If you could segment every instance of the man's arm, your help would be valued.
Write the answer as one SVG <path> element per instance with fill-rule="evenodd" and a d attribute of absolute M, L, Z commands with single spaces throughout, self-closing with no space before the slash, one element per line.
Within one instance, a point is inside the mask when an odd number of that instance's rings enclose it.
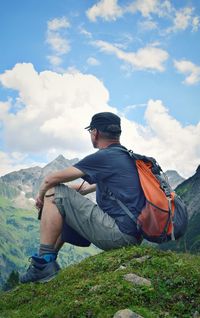
<path fill-rule="evenodd" d="M 73 184 L 69 186 L 74 189 L 80 193 L 80 194 L 85 195 L 96 191 L 96 184 L 94 184 L 90 185 L 89 183 L 85 182 L 83 183 L 85 184 L 80 185 L 82 184 Z"/>
<path fill-rule="evenodd" d="M 67 182 L 72 181 L 76 179 L 80 178 L 84 176 L 84 173 L 78 169 L 72 166 L 63 170 L 53 173 L 45 177 L 45 178 L 39 190 L 39 198 L 42 202 L 43 201 L 45 193 L 51 188 L 57 185 L 58 184 Z"/>

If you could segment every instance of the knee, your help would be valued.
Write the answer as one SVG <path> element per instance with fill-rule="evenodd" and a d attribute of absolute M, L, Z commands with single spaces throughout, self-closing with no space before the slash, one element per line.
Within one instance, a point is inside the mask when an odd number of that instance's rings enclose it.
<path fill-rule="evenodd" d="M 52 196 L 55 194 L 55 188 L 53 188 L 55 187 L 51 188 L 45 193 L 45 197 Z"/>

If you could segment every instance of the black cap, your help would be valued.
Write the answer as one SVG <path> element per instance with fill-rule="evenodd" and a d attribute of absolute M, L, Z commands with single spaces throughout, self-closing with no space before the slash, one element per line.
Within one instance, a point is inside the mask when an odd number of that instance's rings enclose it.
<path fill-rule="evenodd" d="M 86 129 L 90 130 L 91 129 L 95 129 L 95 128 L 103 132 L 113 132 L 120 133 L 121 131 L 121 124 L 120 126 L 121 121 L 120 117 L 119 117 L 113 113 L 109 112 L 102 112 L 94 115 L 92 118 L 90 125 L 85 128 Z"/>

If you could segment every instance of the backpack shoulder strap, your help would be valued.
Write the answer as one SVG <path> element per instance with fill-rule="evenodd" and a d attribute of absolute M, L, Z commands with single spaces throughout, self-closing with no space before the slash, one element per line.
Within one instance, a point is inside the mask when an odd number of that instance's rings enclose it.
<path fill-rule="evenodd" d="M 111 192 L 109 188 L 107 188 L 107 192 L 106 193 L 109 197 L 112 200 L 117 202 L 118 204 L 131 219 L 137 224 L 137 219 L 126 206 L 122 201 L 115 197 L 115 195 Z M 114 146 L 110 148 L 106 148 L 110 150 L 111 149 L 119 149 L 124 152 L 130 155 L 133 159 L 137 159 L 134 155 L 133 151 L 129 150 L 124 147 L 116 146 Z"/>
<path fill-rule="evenodd" d="M 152 163 L 152 171 L 154 174 L 158 174 L 163 171 L 157 162 L 153 157 L 149 157 L 133 152 L 133 150 L 129 150 L 123 146 L 122 147 L 118 146 L 114 146 L 106 149 L 119 149 L 124 152 L 125 152 L 130 155 L 129 156 L 135 160 L 141 160 L 145 162 L 145 163 L 150 162 Z"/>
<path fill-rule="evenodd" d="M 137 219 L 125 205 L 122 201 L 116 198 L 112 192 L 108 190 L 108 192 L 107 193 L 110 199 L 117 202 L 118 204 L 131 219 L 137 224 Z"/>

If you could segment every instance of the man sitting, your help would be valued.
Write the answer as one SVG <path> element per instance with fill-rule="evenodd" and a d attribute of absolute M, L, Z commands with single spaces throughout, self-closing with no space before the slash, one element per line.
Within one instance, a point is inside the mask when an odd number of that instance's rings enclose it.
<path fill-rule="evenodd" d="M 36 202 L 36 207 L 42 210 L 40 233 L 40 244 L 39 253 L 32 257 L 32 261 L 31 265 L 27 271 L 20 279 L 21 283 L 36 282 L 44 282 L 53 278 L 59 270 L 59 266 L 56 260 L 58 252 L 64 242 L 66 242 L 77 245 L 87 246 L 91 243 L 103 250 L 107 250 L 124 246 L 136 244 L 140 244 L 142 239 L 135 223 L 124 211 L 117 202 L 111 198 L 108 192 L 113 193 L 115 197 L 122 201 L 136 217 L 140 212 L 145 203 L 144 195 L 140 183 L 134 160 L 125 152 L 121 149 L 127 149 L 120 144 L 121 127 L 120 118 L 115 114 L 108 112 L 103 112 L 94 115 L 89 126 L 85 128 L 89 131 L 92 144 L 98 151 L 87 156 L 74 165 L 61 171 L 56 172 L 47 176 L 41 186 Z M 81 178 L 87 182 L 81 187 L 78 185 L 72 187 L 62 184 L 75 180 Z M 97 205 L 83 195 L 96 191 L 96 197 Z"/>

